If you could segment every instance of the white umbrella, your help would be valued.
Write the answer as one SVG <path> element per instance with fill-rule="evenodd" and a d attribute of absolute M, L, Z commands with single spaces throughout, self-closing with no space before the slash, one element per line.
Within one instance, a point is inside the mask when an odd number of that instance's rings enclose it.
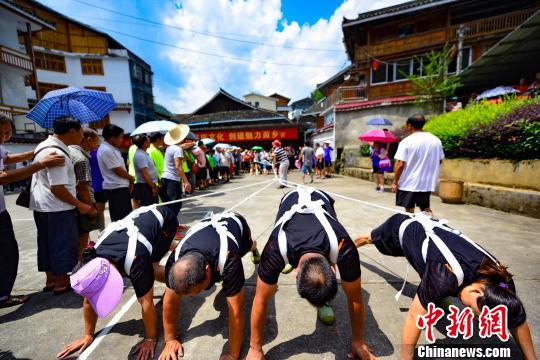
<path fill-rule="evenodd" d="M 155 132 L 166 133 L 168 130 L 177 125 L 177 124 L 171 121 L 165 120 L 157 120 L 155 121 L 150 121 L 142 124 L 133 131 L 130 135 L 132 136 L 142 134 L 154 133 Z"/>

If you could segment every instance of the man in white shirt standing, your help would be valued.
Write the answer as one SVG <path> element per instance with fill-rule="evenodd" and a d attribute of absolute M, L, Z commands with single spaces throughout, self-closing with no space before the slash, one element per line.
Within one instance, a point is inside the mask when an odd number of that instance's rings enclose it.
<path fill-rule="evenodd" d="M 435 189 L 439 175 L 440 164 L 444 158 L 444 154 L 442 144 L 439 138 L 430 133 L 424 132 L 423 127 L 426 121 L 423 115 L 419 114 L 410 117 L 407 121 L 406 128 L 410 135 L 400 142 L 395 157 L 396 162 L 395 167 L 395 175 L 391 190 L 396 193 L 396 205 L 405 207 L 407 212 L 413 213 L 417 205 L 421 211 L 432 213 L 430 206 L 430 195 Z"/>
<path fill-rule="evenodd" d="M 103 179 L 102 186 L 109 202 L 109 207 L 110 217 L 112 222 L 120 220 L 129 214 L 133 210 L 131 202 L 131 192 L 133 188 L 134 177 L 127 172 L 125 162 L 118 148 L 122 140 L 124 133 L 123 129 L 113 124 L 109 124 L 103 128 L 102 135 L 105 140 L 100 146 L 97 153 L 98 163 Z"/>
<path fill-rule="evenodd" d="M 86 214 L 90 216 L 98 216 L 95 208 L 81 201 L 76 198 L 76 179 L 73 164 L 69 154 L 68 145 L 80 145 L 83 138 L 83 132 L 79 121 L 71 117 L 60 117 L 55 120 L 53 125 L 54 133 L 36 147 L 35 151 L 34 162 L 40 161 L 52 153 L 64 156 L 65 160 L 64 165 L 42 169 L 33 175 L 32 179 L 30 201 L 30 209 L 34 211 L 34 217 L 37 229 L 38 255 L 38 271 L 45 272 L 47 277 L 43 291 L 53 291 L 55 295 L 62 294 L 71 290 L 68 274 L 77 263 L 78 251 L 77 209 L 80 214 Z"/>

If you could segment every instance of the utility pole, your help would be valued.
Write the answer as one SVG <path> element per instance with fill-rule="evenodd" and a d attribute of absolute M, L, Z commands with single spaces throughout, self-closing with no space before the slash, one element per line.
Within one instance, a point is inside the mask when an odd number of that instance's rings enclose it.
<path fill-rule="evenodd" d="M 462 24 L 459 25 L 457 32 L 457 37 L 458 41 L 457 52 L 456 73 L 456 75 L 460 73 L 462 68 L 463 50 L 463 43 L 465 35 L 470 29 Z"/>

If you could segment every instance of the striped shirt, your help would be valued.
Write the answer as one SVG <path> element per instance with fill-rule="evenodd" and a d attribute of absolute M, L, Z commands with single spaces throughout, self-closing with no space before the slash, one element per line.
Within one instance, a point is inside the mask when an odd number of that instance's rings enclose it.
<path fill-rule="evenodd" d="M 289 160 L 288 159 L 287 156 L 283 148 L 282 147 L 279 147 L 275 148 L 273 153 L 276 158 L 278 163 L 282 163 Z"/>

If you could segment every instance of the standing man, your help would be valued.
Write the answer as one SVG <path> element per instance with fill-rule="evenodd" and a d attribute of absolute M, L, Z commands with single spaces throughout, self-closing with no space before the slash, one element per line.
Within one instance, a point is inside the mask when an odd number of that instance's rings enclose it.
<path fill-rule="evenodd" d="M 323 146 L 324 156 L 324 165 L 326 174 L 325 175 L 326 177 L 330 177 L 332 173 L 332 151 L 333 149 L 328 142 L 324 142 Z"/>
<path fill-rule="evenodd" d="M 31 159 L 33 156 L 33 151 L 17 154 L 8 154 L 7 150 L 2 146 L 6 142 L 11 138 L 13 126 L 12 120 L 5 116 L 0 114 L 0 247 L 3 251 L 0 251 L 0 308 L 4 308 L 21 304 L 29 300 L 28 296 L 13 296 L 11 293 L 17 274 L 19 256 L 18 247 L 11 219 L 6 207 L 3 189 L 3 185 L 20 181 L 26 179 L 36 172 L 51 166 L 59 166 L 63 165 L 65 161 L 64 156 L 58 154 L 54 151 L 44 157 L 39 161 L 34 161 L 31 165 L 21 168 L 13 170 L 5 170 L 4 165 L 10 163 L 16 163 Z"/>
<path fill-rule="evenodd" d="M 280 185 L 279 188 L 284 188 L 286 184 L 287 180 L 287 175 L 289 167 L 289 160 L 284 149 L 282 147 L 280 141 L 276 139 L 272 142 L 274 163 L 278 166 L 278 172 Z"/>
<path fill-rule="evenodd" d="M 164 146 L 164 135 L 159 132 L 155 132 L 148 135 L 151 143 L 147 151 L 155 166 L 157 173 L 158 179 L 161 179 L 164 168 L 164 155 L 162 150 L 161 150 Z"/>
<path fill-rule="evenodd" d="M 305 177 L 306 173 L 310 175 L 311 180 L 310 183 L 313 183 L 313 165 L 312 160 L 314 152 L 313 148 L 308 145 L 310 144 L 306 141 L 304 144 L 304 146 L 301 151 L 300 156 L 299 158 L 302 163 L 301 171 L 302 173 L 302 182 L 305 183 Z"/>
<path fill-rule="evenodd" d="M 344 228 L 338 221 L 333 205 L 334 200 L 325 193 L 317 189 L 304 187 L 288 192 L 281 200 L 274 229 L 262 253 L 251 314 L 251 336 L 249 352 L 246 359 L 251 360 L 265 359 L 262 348 L 267 307 L 278 287 L 277 283 L 281 272 L 289 265 L 296 270 L 296 282 L 299 295 L 319 310 L 319 319 L 328 325 L 334 322 L 333 312 L 327 303 L 337 294 L 336 264 L 339 269 L 342 288 L 347 298 L 352 336 L 350 358 L 374 359 L 364 341 L 364 332 L 365 312 L 361 288 L 361 272 L 359 255 L 353 242 Z"/>
<path fill-rule="evenodd" d="M 439 175 L 440 164 L 444 158 L 444 154 L 441 141 L 435 135 L 422 131 L 426 121 L 424 115 L 419 114 L 409 117 L 406 123 L 406 130 L 411 134 L 399 143 L 395 158 L 396 162 L 395 167 L 395 176 L 392 185 L 392 191 L 396 193 L 396 205 L 405 207 L 407 212 L 413 213 L 417 205 L 421 210 L 433 214 L 430 205 L 430 195 L 435 189 Z"/>
<path fill-rule="evenodd" d="M 164 141 L 168 146 L 165 153 L 165 162 L 164 171 L 162 175 L 162 186 L 161 197 L 164 202 L 181 199 L 183 191 L 190 192 L 191 186 L 188 178 L 185 173 L 184 163 L 184 151 L 180 145 L 190 131 L 188 125 L 180 124 L 169 130 L 165 137 Z M 167 205 L 176 218 L 182 206 L 181 202 Z"/>
<path fill-rule="evenodd" d="M 71 290 L 68 274 L 77 263 L 78 253 L 77 209 L 81 215 L 98 216 L 95 208 L 81 201 L 76 198 L 76 180 L 73 163 L 70 157 L 68 145 L 81 145 L 83 137 L 82 127 L 79 121 L 71 117 L 60 117 L 55 120 L 53 125 L 54 133 L 36 147 L 34 161 L 40 161 L 53 152 L 64 156 L 65 160 L 64 165 L 41 170 L 33 175 L 30 196 L 30 209 L 34 211 L 34 217 L 37 229 L 38 261 L 38 271 L 46 273 L 46 284 L 43 291 L 53 291 L 55 295 L 63 294 Z"/>
<path fill-rule="evenodd" d="M 196 163 L 197 161 L 198 171 L 196 175 L 197 180 L 196 181 L 199 190 L 205 190 L 207 187 L 206 181 L 207 175 L 207 164 L 205 152 L 206 148 L 203 142 L 199 140 L 196 147 L 193 148 L 192 153 L 195 157 Z"/>
<path fill-rule="evenodd" d="M 103 128 L 102 135 L 105 140 L 100 146 L 97 153 L 99 167 L 103 178 L 103 182 L 102 186 L 109 202 L 109 209 L 111 221 L 116 221 L 120 220 L 126 216 L 133 210 L 131 202 L 131 192 L 133 188 L 134 181 L 134 177 L 127 172 L 125 162 L 118 148 L 124 135 L 123 129 L 113 124 L 109 124 Z"/>

